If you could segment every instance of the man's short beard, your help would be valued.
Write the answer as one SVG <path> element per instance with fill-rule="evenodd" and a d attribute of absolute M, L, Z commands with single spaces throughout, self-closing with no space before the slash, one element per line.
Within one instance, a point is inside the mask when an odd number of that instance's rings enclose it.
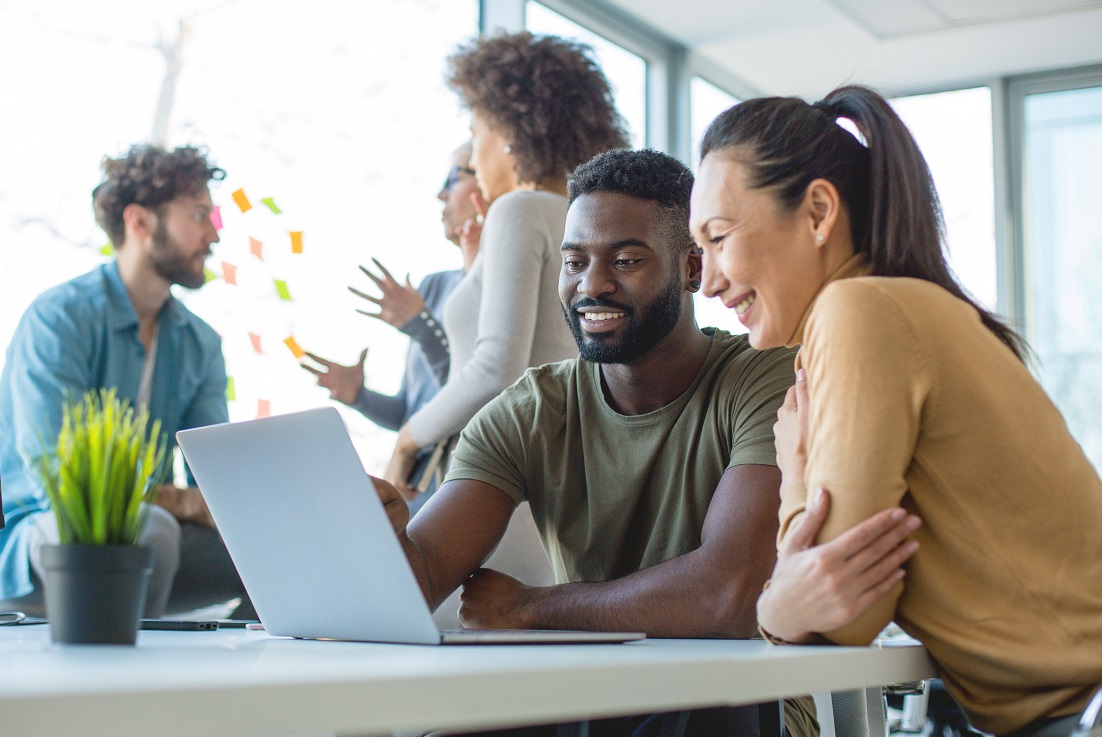
<path fill-rule="evenodd" d="M 206 281 L 205 272 L 197 273 L 190 268 L 191 259 L 185 259 L 182 255 L 180 246 L 167 233 L 163 217 L 159 217 L 157 226 L 152 238 L 152 249 L 149 257 L 152 268 L 157 274 L 172 284 L 178 284 L 188 289 L 197 289 L 203 286 Z"/>
<path fill-rule="evenodd" d="M 678 277 L 670 280 L 665 290 L 639 315 L 618 305 L 597 300 L 580 300 L 569 308 L 563 307 L 564 317 L 573 334 L 582 358 L 592 363 L 630 363 L 649 353 L 658 343 L 670 334 L 681 317 L 683 288 Z M 576 310 L 580 306 L 605 306 L 624 311 L 626 323 L 620 340 L 613 342 L 612 336 L 605 334 L 589 334 L 582 330 L 580 313 Z"/>

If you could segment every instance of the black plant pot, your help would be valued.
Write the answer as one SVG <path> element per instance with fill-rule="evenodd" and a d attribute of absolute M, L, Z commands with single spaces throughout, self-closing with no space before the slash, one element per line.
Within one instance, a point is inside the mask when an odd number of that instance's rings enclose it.
<path fill-rule="evenodd" d="M 45 599 L 52 640 L 58 643 L 91 644 L 134 644 L 145 602 L 149 578 L 152 571 L 153 549 L 145 546 L 63 544 L 42 546 L 42 562 L 46 571 Z"/>

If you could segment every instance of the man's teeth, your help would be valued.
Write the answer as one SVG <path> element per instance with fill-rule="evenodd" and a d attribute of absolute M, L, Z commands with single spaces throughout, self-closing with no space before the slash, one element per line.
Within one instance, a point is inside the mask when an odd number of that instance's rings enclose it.
<path fill-rule="evenodd" d="M 740 316 L 754 304 L 755 300 L 755 295 L 750 295 L 744 300 L 734 306 L 735 313 Z"/>
<path fill-rule="evenodd" d="M 603 312 L 599 313 L 591 312 L 583 313 L 587 319 L 594 321 L 601 321 L 621 317 L 626 313 L 620 312 Z"/>

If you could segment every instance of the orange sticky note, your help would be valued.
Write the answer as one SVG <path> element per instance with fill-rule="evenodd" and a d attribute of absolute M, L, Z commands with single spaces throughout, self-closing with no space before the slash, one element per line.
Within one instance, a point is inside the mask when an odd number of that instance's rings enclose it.
<path fill-rule="evenodd" d="M 263 247 L 263 243 L 259 240 L 251 237 L 249 238 L 250 246 L 250 250 L 253 255 L 259 259 L 263 259 L 262 251 Z"/>
<path fill-rule="evenodd" d="M 247 197 L 243 189 L 238 189 L 231 195 L 235 203 L 243 214 L 252 208 L 252 206 Z"/>
<path fill-rule="evenodd" d="M 232 285 L 236 285 L 236 266 L 223 261 L 222 268 L 223 278 L 226 284 Z"/>
<path fill-rule="evenodd" d="M 263 399 L 258 399 L 257 419 L 270 417 L 271 406 L 269 400 Z"/>
<path fill-rule="evenodd" d="M 262 353 L 261 342 L 261 335 L 253 333 L 249 333 L 249 337 L 253 347 L 256 353 Z"/>
<path fill-rule="evenodd" d="M 296 359 L 301 358 L 306 352 L 299 346 L 293 337 L 289 337 L 284 340 L 284 342 Z"/>
<path fill-rule="evenodd" d="M 293 231 L 290 233 L 292 253 L 299 254 L 303 253 L 303 232 Z"/>

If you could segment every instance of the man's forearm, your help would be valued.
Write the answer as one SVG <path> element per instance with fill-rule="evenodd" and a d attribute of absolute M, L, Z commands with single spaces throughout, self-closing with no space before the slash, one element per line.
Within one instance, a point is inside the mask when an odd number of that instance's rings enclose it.
<path fill-rule="evenodd" d="M 576 583 L 525 589 L 518 607 L 518 616 L 525 627 L 614 631 L 642 631 L 653 637 L 676 638 L 748 638 L 757 630 L 755 604 L 769 571 L 758 566 L 725 566 L 699 550 L 613 581 L 594 583 Z"/>
<path fill-rule="evenodd" d="M 198 488 L 192 487 L 178 487 L 168 484 L 161 484 L 153 503 L 165 509 L 181 522 L 188 522 L 207 525 L 213 527 L 214 523 L 207 506 Z"/>

